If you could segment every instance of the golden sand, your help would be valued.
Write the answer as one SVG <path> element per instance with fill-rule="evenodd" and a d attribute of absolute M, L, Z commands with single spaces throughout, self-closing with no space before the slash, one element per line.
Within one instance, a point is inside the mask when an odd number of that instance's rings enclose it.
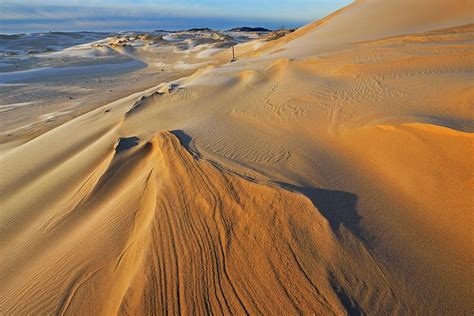
<path fill-rule="evenodd" d="M 241 57 L 237 62 L 205 68 L 170 85 L 166 83 L 93 110 L 6 151 L 0 157 L 1 174 L 0 253 L 0 314 L 13 315 L 42 314 L 298 314 L 302 313 L 339 314 L 360 312 L 370 314 L 469 314 L 474 310 L 473 285 L 473 110 L 474 30 L 472 18 L 473 1 L 416 0 L 358 1 L 328 17 L 280 39 L 256 48 L 249 42 L 236 49 Z"/>

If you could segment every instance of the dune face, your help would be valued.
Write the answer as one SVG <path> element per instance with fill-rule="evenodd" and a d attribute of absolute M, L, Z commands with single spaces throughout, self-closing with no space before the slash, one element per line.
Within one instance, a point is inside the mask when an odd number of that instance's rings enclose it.
<path fill-rule="evenodd" d="M 9 131 L 26 142 L 6 144 L 9 149 L 0 155 L 0 314 L 13 315 L 42 314 L 338 314 L 440 314 L 463 315 L 474 311 L 472 237 L 473 119 L 474 91 L 472 87 L 474 27 L 472 23 L 473 1 L 398 1 L 360 0 L 333 14 L 274 41 L 253 41 L 237 45 L 239 61 L 222 64 L 229 56 L 222 52 L 207 56 L 215 61 L 215 67 L 203 67 L 192 75 L 158 85 L 80 115 L 31 139 L 20 130 Z"/>

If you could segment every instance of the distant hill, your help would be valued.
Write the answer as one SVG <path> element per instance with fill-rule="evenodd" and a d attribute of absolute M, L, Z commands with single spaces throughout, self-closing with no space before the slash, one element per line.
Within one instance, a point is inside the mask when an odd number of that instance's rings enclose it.
<path fill-rule="evenodd" d="M 227 31 L 229 32 L 271 32 L 271 30 L 265 28 L 259 27 L 237 27 L 239 28 L 234 28 Z"/>
<path fill-rule="evenodd" d="M 172 33 L 189 32 L 215 32 L 215 31 L 209 28 L 190 28 L 192 29 L 178 30 L 170 30 L 158 29 L 154 30 L 154 32 L 167 33 Z"/>
<path fill-rule="evenodd" d="M 192 28 L 185 31 L 189 32 L 213 32 L 213 30 L 209 28 Z"/>

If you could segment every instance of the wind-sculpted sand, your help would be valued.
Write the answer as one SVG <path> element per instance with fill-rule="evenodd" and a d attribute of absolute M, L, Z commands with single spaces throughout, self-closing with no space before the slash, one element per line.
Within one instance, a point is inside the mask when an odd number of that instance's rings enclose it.
<path fill-rule="evenodd" d="M 470 314 L 474 310 L 472 217 L 473 193 L 473 114 L 474 27 L 472 23 L 473 1 L 430 1 L 360 0 L 328 17 L 274 41 L 242 43 L 237 48 L 239 61 L 223 64 L 226 54 L 214 53 L 215 65 L 201 68 L 193 74 L 97 107 L 31 139 L 19 130 L 9 132 L 22 141 L 10 143 L 0 157 L 1 174 L 0 189 L 0 314 L 13 315 L 42 314 L 282 314 L 402 314 Z M 408 12 L 402 19 L 397 12 Z"/>

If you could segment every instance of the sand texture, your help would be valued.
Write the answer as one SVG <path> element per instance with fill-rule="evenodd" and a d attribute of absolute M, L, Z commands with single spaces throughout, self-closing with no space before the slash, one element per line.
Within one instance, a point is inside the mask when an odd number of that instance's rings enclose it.
<path fill-rule="evenodd" d="M 327 17 L 274 41 L 251 41 L 237 45 L 238 60 L 228 64 L 228 51 L 205 52 L 200 56 L 213 61 L 186 75 L 109 103 L 104 103 L 53 128 L 44 127 L 34 137 L 11 124 L 12 143 L 4 142 L 0 157 L 0 315 L 70 314 L 75 315 L 234 314 L 407 315 L 420 314 L 469 315 L 474 311 L 473 167 L 474 59 L 473 0 L 367 0 L 357 1 Z"/>

